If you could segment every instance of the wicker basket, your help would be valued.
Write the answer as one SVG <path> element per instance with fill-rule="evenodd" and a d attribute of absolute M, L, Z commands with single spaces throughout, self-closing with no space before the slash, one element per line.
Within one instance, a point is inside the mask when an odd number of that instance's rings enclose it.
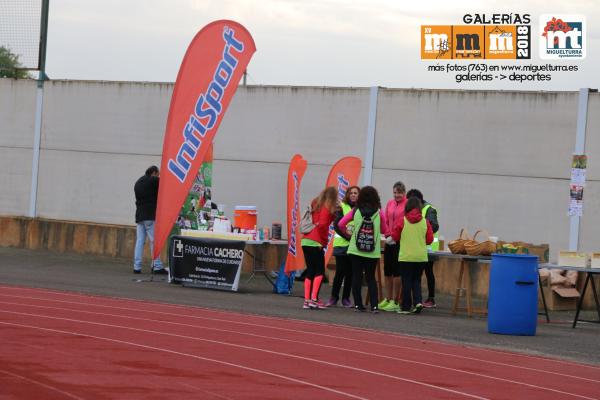
<path fill-rule="evenodd" d="M 466 254 L 473 256 L 489 256 L 496 251 L 497 245 L 496 243 L 489 240 L 489 233 L 484 230 L 478 230 L 475 234 L 473 238 L 473 243 L 469 243 L 465 244 Z M 481 232 L 486 232 L 488 240 L 480 242 L 475 241 L 476 236 Z"/>
<path fill-rule="evenodd" d="M 474 242 L 469 236 L 465 228 L 462 228 L 460 232 L 459 238 L 448 243 L 448 247 L 453 254 L 466 254 L 465 245 Z"/>

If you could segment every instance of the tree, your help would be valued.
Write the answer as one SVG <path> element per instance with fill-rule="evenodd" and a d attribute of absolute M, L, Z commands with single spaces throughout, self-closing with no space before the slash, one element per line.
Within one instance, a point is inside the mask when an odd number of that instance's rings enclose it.
<path fill-rule="evenodd" d="M 19 79 L 28 78 L 29 76 L 28 72 L 19 68 L 23 67 L 22 66 L 18 59 L 18 55 L 13 53 L 7 48 L 3 46 L 0 46 L 0 79 L 5 77 Z"/>

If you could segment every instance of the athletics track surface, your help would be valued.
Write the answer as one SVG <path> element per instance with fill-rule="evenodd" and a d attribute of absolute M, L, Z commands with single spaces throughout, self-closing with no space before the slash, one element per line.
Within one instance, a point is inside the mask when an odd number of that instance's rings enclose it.
<path fill-rule="evenodd" d="M 21 287 L 0 286 L 0 399 L 368 399 L 600 399 L 600 367 L 536 356 L 451 344 L 391 333 L 305 321 L 251 315 L 193 307 Z"/>

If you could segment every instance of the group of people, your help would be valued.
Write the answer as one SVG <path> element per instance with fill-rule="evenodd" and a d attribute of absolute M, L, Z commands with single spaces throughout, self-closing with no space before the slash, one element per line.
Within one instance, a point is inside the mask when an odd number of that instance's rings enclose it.
<path fill-rule="evenodd" d="M 337 200 L 338 191 L 333 187 L 326 187 L 311 203 L 312 217 L 314 229 L 302 237 L 301 245 L 304 253 L 306 267 L 303 309 L 319 309 L 335 306 L 340 300 L 340 292 L 343 284 L 341 303 L 344 307 L 354 307 L 356 311 L 366 311 L 362 296 L 363 276 L 368 288 L 370 311 L 377 314 L 380 310 L 405 314 L 419 314 L 424 307 L 435 308 L 435 279 L 429 250 L 438 250 L 437 233 L 439 229 L 436 209 L 423 199 L 423 195 L 417 188 L 407 191 L 403 182 L 396 182 L 393 186 L 393 197 L 383 209 L 377 190 L 371 186 L 352 186 L 348 188 L 342 201 Z M 333 243 L 333 254 L 336 258 L 336 270 L 330 300 L 325 304 L 318 298 L 325 271 L 325 255 L 323 249 L 329 241 L 329 227 L 332 223 L 336 232 Z M 384 270 L 386 295 L 380 302 L 375 276 L 376 267 L 381 255 L 383 241 Z M 422 299 L 421 278 L 424 271 L 427 278 L 429 295 L 424 303 Z M 350 299 L 351 291 L 354 299 L 353 305 Z"/>
<path fill-rule="evenodd" d="M 337 305 L 341 298 L 341 305 L 359 311 L 366 311 L 362 296 L 363 277 L 368 287 L 370 310 L 376 314 L 380 310 L 405 314 L 418 313 L 425 307 L 435 307 L 435 281 L 433 266 L 428 250 L 438 250 L 437 234 L 439 227 L 436 208 L 424 200 L 422 193 L 415 188 L 407 192 L 403 182 L 396 182 L 393 186 L 393 198 L 382 208 L 380 196 L 373 186 L 352 186 L 348 188 L 342 201 L 338 201 L 338 189 L 327 186 L 311 203 L 311 211 L 314 228 L 303 236 L 301 243 L 306 265 L 303 309 L 321 309 Z M 142 257 L 145 239 L 149 239 L 152 251 L 159 180 L 159 167 L 151 166 L 135 183 L 137 239 L 135 249 L 133 273 L 141 273 Z M 323 250 L 329 242 L 329 228 L 332 223 L 336 233 L 333 242 L 333 255 L 336 259 L 336 271 L 329 301 L 325 304 L 318 298 L 325 272 L 325 254 Z M 383 248 L 385 285 L 385 297 L 380 302 L 375 276 L 376 267 L 381 255 L 382 242 L 386 243 Z M 427 279 L 429 295 L 426 301 L 422 302 L 421 277 L 424 270 Z M 159 258 L 152 261 L 151 271 L 156 274 L 167 274 Z M 354 302 L 349 300 L 351 292 Z"/>

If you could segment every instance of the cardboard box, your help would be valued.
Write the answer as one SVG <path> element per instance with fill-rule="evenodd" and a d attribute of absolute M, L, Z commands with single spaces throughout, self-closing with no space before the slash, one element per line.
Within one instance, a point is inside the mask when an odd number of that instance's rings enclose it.
<path fill-rule="evenodd" d="M 526 246 L 525 247 L 530 255 L 537 255 L 538 257 L 538 263 L 549 263 L 549 244 L 542 244 L 536 245 L 530 244 L 526 244 Z"/>
<path fill-rule="evenodd" d="M 588 255 L 585 253 L 580 253 L 572 251 L 559 251 L 558 264 L 560 266 L 568 266 L 585 268 L 590 265 Z"/>
<path fill-rule="evenodd" d="M 600 268 L 600 253 L 591 253 L 590 258 L 591 256 L 591 268 Z"/>
<path fill-rule="evenodd" d="M 546 282 L 540 289 L 543 290 L 548 310 L 553 311 L 576 310 L 578 299 L 579 301 L 580 295 L 576 288 L 553 287 L 549 287 Z M 541 294 L 538 297 L 538 305 L 540 310 L 543 310 L 543 306 Z"/>
<path fill-rule="evenodd" d="M 549 263 L 549 244 L 541 244 L 537 245 L 529 243 L 523 242 L 509 242 L 499 241 L 498 243 L 499 253 L 506 252 L 501 249 L 503 245 L 508 244 L 512 244 L 516 249 L 510 252 L 514 254 L 526 254 L 538 256 L 538 263 Z"/>

